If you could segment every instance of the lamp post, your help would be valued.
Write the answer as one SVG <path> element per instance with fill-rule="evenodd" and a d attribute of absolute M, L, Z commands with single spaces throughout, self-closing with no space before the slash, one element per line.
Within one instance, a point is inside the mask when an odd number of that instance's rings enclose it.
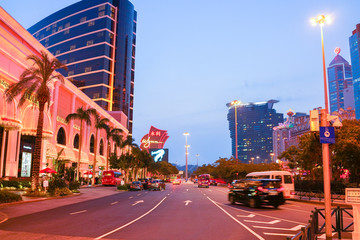
<path fill-rule="evenodd" d="M 325 215 L 325 223 L 326 239 L 332 239 L 332 234 L 331 211 L 331 199 L 330 176 L 330 172 L 329 149 L 329 144 L 324 144 L 323 142 L 322 147 L 323 168 L 324 182 L 324 193 Z M 324 89 L 325 103 L 325 109 L 321 109 L 321 126 L 324 127 L 328 126 L 329 124 L 327 120 L 328 110 L 328 98 L 327 87 L 326 76 L 325 55 L 324 50 L 323 27 L 325 22 L 329 22 L 328 16 L 320 15 L 315 18 L 312 18 L 311 21 L 313 25 L 320 25 L 321 35 L 322 52 L 323 70 Z"/>
<path fill-rule="evenodd" d="M 251 161 L 253 165 L 254 163 L 254 159 L 256 158 L 252 157 L 251 156 Z"/>
<path fill-rule="evenodd" d="M 196 153 L 197 163 L 197 170 L 198 168 L 198 157 L 201 155 L 197 154 Z"/>
<path fill-rule="evenodd" d="M 231 106 L 232 105 L 234 106 L 235 114 L 235 158 L 237 161 L 238 163 L 238 146 L 237 127 L 238 123 L 237 122 L 237 105 L 241 103 L 241 101 L 235 100 L 231 102 Z"/>
<path fill-rule="evenodd" d="M 259 158 L 261 157 L 257 156 L 256 157 L 256 161 L 258 165 L 259 163 Z"/>
<path fill-rule="evenodd" d="M 187 143 L 187 136 L 190 134 L 187 132 L 186 131 L 183 135 L 185 136 L 186 142 L 185 149 L 186 147 L 186 163 L 185 178 L 186 183 L 188 179 L 188 149 L 189 145 Z"/>

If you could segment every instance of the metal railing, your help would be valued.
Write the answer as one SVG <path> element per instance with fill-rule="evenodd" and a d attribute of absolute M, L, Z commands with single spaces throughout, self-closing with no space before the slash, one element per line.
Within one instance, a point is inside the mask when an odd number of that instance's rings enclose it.
<path fill-rule="evenodd" d="M 324 193 L 323 192 L 307 191 L 297 191 L 296 194 L 299 198 L 300 200 L 304 199 L 305 200 L 314 200 L 323 201 L 324 197 Z M 331 200 L 332 202 L 335 200 L 344 202 L 345 200 L 345 195 L 332 192 L 331 196 Z"/>
<path fill-rule="evenodd" d="M 324 234 L 325 232 L 325 214 L 324 216 L 325 209 L 319 209 L 315 208 L 315 210 L 311 212 L 309 223 L 304 227 L 302 227 L 300 231 L 292 237 L 287 237 L 287 240 L 313 240 L 317 239 L 317 235 Z M 341 239 L 342 233 L 345 232 L 352 232 L 352 229 L 350 229 L 353 225 L 353 221 L 347 225 L 344 224 L 344 214 L 353 218 L 353 215 L 348 211 L 352 208 L 342 208 L 338 207 L 333 209 L 331 214 L 332 218 L 335 216 L 335 225 L 336 226 L 332 225 L 332 232 L 338 233 L 338 238 Z M 324 222 L 320 227 L 319 220 L 323 220 Z"/>

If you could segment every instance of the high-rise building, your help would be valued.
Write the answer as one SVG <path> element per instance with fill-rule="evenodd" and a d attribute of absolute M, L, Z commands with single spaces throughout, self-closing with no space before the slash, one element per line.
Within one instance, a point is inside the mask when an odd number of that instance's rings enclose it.
<path fill-rule="evenodd" d="M 28 29 L 30 33 L 48 49 L 51 53 L 68 67 L 68 71 L 59 71 L 69 77 L 73 83 L 99 105 L 106 110 L 120 122 L 124 122 L 126 117 L 127 127 L 132 133 L 135 63 L 137 13 L 133 5 L 127 0 L 82 0 L 52 14 Z"/>
<path fill-rule="evenodd" d="M 244 163 L 249 163 L 249 161 L 253 161 L 254 163 L 267 162 L 271 161 L 271 154 L 273 151 L 273 146 L 272 135 L 273 127 L 278 126 L 283 120 L 283 114 L 277 113 L 275 109 L 273 109 L 273 105 L 279 101 L 275 100 L 270 100 L 266 102 L 248 103 L 240 103 L 234 104 L 230 103 L 226 104 L 228 108 L 227 118 L 229 122 L 230 135 L 232 142 L 232 155 L 236 157 L 236 141 L 235 137 L 237 134 L 237 143 L 238 159 Z M 237 122 L 235 122 L 235 111 L 237 114 Z"/>
<path fill-rule="evenodd" d="M 330 113 L 337 111 L 341 108 L 343 109 L 345 108 L 344 103 L 345 101 L 344 90 L 348 88 L 351 89 L 353 86 L 352 82 L 352 78 L 351 65 L 341 56 L 339 54 L 341 50 L 340 48 L 336 48 L 335 51 L 336 55 L 329 65 L 327 69 L 328 73 L 328 84 L 330 100 Z M 346 91 L 351 91 L 350 89 Z"/>
<path fill-rule="evenodd" d="M 360 119 L 360 24 L 357 24 L 355 29 L 349 39 L 350 51 L 352 69 L 353 83 L 354 92 L 355 108 L 356 119 Z"/>

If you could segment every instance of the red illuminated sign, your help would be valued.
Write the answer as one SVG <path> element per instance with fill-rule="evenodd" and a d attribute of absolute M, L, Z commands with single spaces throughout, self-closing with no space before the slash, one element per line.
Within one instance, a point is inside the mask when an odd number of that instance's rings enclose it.
<path fill-rule="evenodd" d="M 338 47 L 336 47 L 334 51 L 338 56 L 339 54 L 341 51 L 342 50 Z"/>
<path fill-rule="evenodd" d="M 166 130 L 161 130 L 151 126 L 149 133 L 147 134 L 142 138 L 140 147 L 142 150 L 146 150 L 149 152 L 150 147 L 151 149 L 155 148 L 157 149 L 161 149 L 163 148 L 166 141 L 169 137 Z"/>

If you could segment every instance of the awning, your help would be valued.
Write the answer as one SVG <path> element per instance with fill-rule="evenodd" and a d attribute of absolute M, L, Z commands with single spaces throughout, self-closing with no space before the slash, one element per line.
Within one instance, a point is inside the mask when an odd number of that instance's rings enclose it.
<path fill-rule="evenodd" d="M 8 102 L 7 102 L 3 92 L 1 90 L 0 92 L 0 100 L 2 100 L 0 103 L 3 107 L 0 107 L 0 126 L 1 126 L 8 129 L 12 129 L 19 130 L 22 126 L 21 121 L 19 118 L 17 109 L 14 101 Z"/>
<path fill-rule="evenodd" d="M 86 155 L 86 153 L 82 151 L 81 154 L 81 158 L 80 162 L 83 163 L 89 164 L 89 158 L 87 153 Z M 79 155 L 78 151 L 79 151 L 78 149 L 74 149 L 74 151 L 76 162 L 78 159 L 78 153 Z"/>
<path fill-rule="evenodd" d="M 55 146 L 52 144 L 48 142 L 47 141 L 46 148 L 46 157 L 49 158 L 47 157 L 56 158 L 57 156 L 57 151 L 56 146 Z"/>
<path fill-rule="evenodd" d="M 59 158 L 59 159 L 64 160 L 76 161 L 78 159 L 75 156 L 74 151 L 70 149 L 65 146 L 57 144 L 56 146 L 57 152 L 60 152 L 62 148 L 63 149 L 64 149 Z"/>
<path fill-rule="evenodd" d="M 38 120 L 39 112 L 38 108 L 34 108 L 33 106 L 29 105 L 24 111 L 22 115 L 22 119 L 23 127 L 22 132 L 21 130 L 22 135 L 27 135 L 36 136 L 37 124 Z M 52 129 L 51 122 L 49 115 L 46 110 L 45 112 L 44 110 L 44 115 L 43 134 L 43 138 L 51 138 L 53 137 L 53 133 Z"/>

